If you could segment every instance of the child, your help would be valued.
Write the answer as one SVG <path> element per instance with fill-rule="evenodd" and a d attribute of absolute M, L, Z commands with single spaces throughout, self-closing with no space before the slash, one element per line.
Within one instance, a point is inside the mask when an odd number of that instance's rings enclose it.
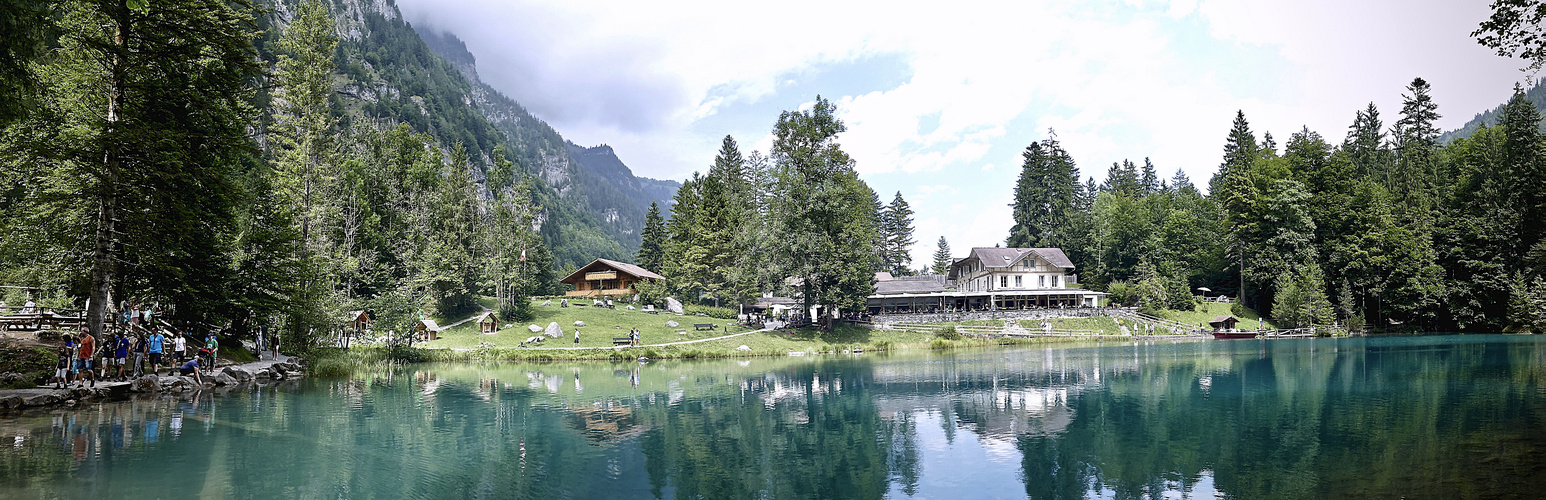
<path fill-rule="evenodd" d="M 56 370 L 54 380 L 56 389 L 62 388 L 69 383 L 68 377 L 68 373 L 72 351 L 72 339 L 70 335 L 65 334 L 66 345 L 61 347 L 58 352 L 59 358 L 56 365 Z"/>

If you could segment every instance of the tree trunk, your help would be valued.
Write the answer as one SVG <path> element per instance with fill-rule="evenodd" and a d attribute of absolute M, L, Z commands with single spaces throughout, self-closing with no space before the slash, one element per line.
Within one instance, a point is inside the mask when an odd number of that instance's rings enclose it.
<path fill-rule="evenodd" d="M 129 10 L 125 1 L 121 0 L 112 6 L 114 18 L 117 24 L 109 70 L 108 99 L 104 135 L 104 160 L 98 195 L 100 207 L 93 247 L 90 296 L 86 318 L 89 330 L 94 337 L 103 338 L 104 318 L 108 303 L 111 299 L 111 290 L 114 267 L 113 255 L 115 223 L 118 202 L 117 193 L 118 172 L 121 167 L 120 141 L 111 135 L 120 121 L 125 84 L 125 54 L 127 50 L 126 33 L 129 23 Z"/>

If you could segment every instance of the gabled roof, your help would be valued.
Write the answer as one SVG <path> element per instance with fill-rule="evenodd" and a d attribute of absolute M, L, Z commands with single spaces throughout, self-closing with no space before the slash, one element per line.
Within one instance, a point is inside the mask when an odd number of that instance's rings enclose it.
<path fill-rule="evenodd" d="M 438 332 L 443 330 L 434 320 L 425 319 L 418 322 L 428 330 Z"/>
<path fill-rule="evenodd" d="M 1020 260 L 1029 254 L 1034 254 L 1054 266 L 1066 269 L 1072 269 L 1076 267 L 1060 248 L 1010 248 L 988 247 L 975 247 L 964 261 L 975 258 L 988 267 L 1005 267 Z"/>
<path fill-rule="evenodd" d="M 894 277 L 891 273 L 884 271 L 879 271 L 874 274 L 874 279 L 879 282 L 889 281 L 894 279 Z"/>
<path fill-rule="evenodd" d="M 1224 316 L 1219 316 L 1214 318 L 1208 322 L 1211 325 L 1222 324 L 1228 322 L 1234 322 L 1238 323 L 1240 321 L 1232 316 L 1226 315 Z"/>
<path fill-rule="evenodd" d="M 621 272 L 640 278 L 663 279 L 663 277 L 657 274 L 636 265 L 605 259 L 598 258 L 584 266 L 582 266 L 569 275 L 559 281 L 566 282 L 578 276 L 582 276 L 591 267 L 599 263 Z"/>
<path fill-rule="evenodd" d="M 494 311 L 487 311 L 480 315 L 476 321 L 480 324 L 491 318 L 497 323 L 497 316 Z"/>

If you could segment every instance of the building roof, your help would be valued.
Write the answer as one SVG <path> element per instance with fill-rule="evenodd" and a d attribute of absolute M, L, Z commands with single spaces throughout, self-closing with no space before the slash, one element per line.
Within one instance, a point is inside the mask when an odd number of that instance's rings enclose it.
<path fill-rule="evenodd" d="M 1220 316 L 1214 318 L 1208 322 L 1211 325 L 1219 324 L 1223 324 L 1229 322 L 1234 322 L 1238 323 L 1240 321 L 1238 319 L 1228 315 Z"/>
<path fill-rule="evenodd" d="M 423 319 L 418 322 L 428 330 L 438 332 L 443 329 L 433 320 L 427 319 Z"/>
<path fill-rule="evenodd" d="M 1004 267 L 1020 260 L 1029 253 L 1032 253 L 1054 266 L 1066 269 L 1071 269 L 1076 267 L 1060 248 L 1010 248 L 988 247 L 977 247 L 972 249 L 969 259 L 975 257 L 989 267 Z"/>
<path fill-rule="evenodd" d="M 885 271 L 881 271 L 874 274 L 874 279 L 879 282 L 889 281 L 895 278 L 893 276 L 891 273 Z"/>
<path fill-rule="evenodd" d="M 663 279 L 663 277 L 655 273 L 633 264 L 598 258 L 584 266 L 582 266 L 569 275 L 560 280 L 562 282 L 567 282 L 574 278 L 581 276 L 590 268 L 598 263 L 627 274 L 640 278 Z"/>
<path fill-rule="evenodd" d="M 498 322 L 497 316 L 494 311 L 488 311 L 480 315 L 477 322 L 481 324 L 487 321 Z"/>
<path fill-rule="evenodd" d="M 990 247 L 973 247 L 966 258 L 956 259 L 953 263 L 949 276 L 953 278 L 957 276 L 957 268 L 973 260 L 980 261 L 985 267 L 994 268 L 1003 268 L 1020 261 L 1028 255 L 1033 254 L 1052 265 L 1068 271 L 1076 267 L 1060 248 L 1012 248 Z"/>
<path fill-rule="evenodd" d="M 883 281 L 876 284 L 876 288 L 875 295 L 914 294 L 942 292 L 946 290 L 943 284 L 935 280 L 893 280 L 889 281 Z"/>

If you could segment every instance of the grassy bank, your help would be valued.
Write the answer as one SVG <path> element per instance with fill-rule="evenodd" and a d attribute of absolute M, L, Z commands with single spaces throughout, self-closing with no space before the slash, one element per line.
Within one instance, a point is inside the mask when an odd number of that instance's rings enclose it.
<path fill-rule="evenodd" d="M 1236 303 L 1218 303 L 1206 302 L 1194 310 L 1162 310 L 1158 316 L 1171 320 L 1190 325 L 1201 325 L 1203 329 L 1208 329 L 1207 322 L 1213 318 L 1226 315 L 1232 315 L 1240 320 L 1239 327 L 1247 329 L 1256 329 L 1261 316 L 1255 311 Z M 1269 318 L 1263 321 L 1263 328 L 1270 329 L 1278 328 Z"/>

